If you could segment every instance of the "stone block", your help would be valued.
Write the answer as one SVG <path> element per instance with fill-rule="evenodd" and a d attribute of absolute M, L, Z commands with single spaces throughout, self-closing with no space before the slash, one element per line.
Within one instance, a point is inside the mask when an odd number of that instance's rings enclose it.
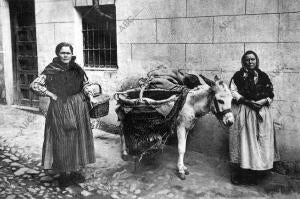
<path fill-rule="evenodd" d="M 229 16 L 215 17 L 214 32 L 214 42 L 218 43 L 219 42 L 278 42 L 278 31 L 279 15 L 275 14 L 269 14 L 267 15 L 253 15 L 233 16 Z"/>
<path fill-rule="evenodd" d="M 292 117 L 296 117 L 300 118 L 299 114 L 298 114 L 300 111 L 300 104 L 299 102 L 291 101 L 288 99 L 286 100 L 274 100 L 271 105 L 271 108 L 276 110 L 273 112 L 278 112 L 279 115 L 291 115 Z M 277 94 L 275 91 L 275 95 Z M 276 116 L 275 118 L 277 118 Z"/>
<path fill-rule="evenodd" d="M 56 56 L 55 51 L 56 44 L 54 43 L 50 44 L 38 44 L 37 47 L 38 65 L 38 72 L 41 73 L 44 69 L 52 60 L 55 56 Z"/>
<path fill-rule="evenodd" d="M 296 160 L 300 160 L 300 151 L 299 146 L 300 138 L 300 134 L 294 131 L 284 131 L 277 134 L 277 142 L 279 147 L 279 151 L 281 159 L 282 160 L 287 160 L 291 161 Z"/>
<path fill-rule="evenodd" d="M 299 124 L 298 126 L 299 120 L 300 122 L 300 118 L 294 117 L 289 116 L 289 114 L 284 114 L 280 112 L 279 111 L 277 107 L 273 109 L 272 110 L 273 115 L 274 121 L 273 119 L 274 123 L 275 131 L 281 132 L 282 131 L 283 133 L 287 131 L 299 131 Z M 276 112 L 277 110 L 279 112 Z M 298 123 L 296 123 L 294 122 L 298 122 Z M 276 111 L 274 111 L 275 109 Z"/>
<path fill-rule="evenodd" d="M 300 40 L 300 13 L 288 13 L 284 14 L 281 14 L 280 17 L 280 22 L 279 37 L 279 41 L 282 42 L 299 42 Z"/>
<path fill-rule="evenodd" d="M 238 70 L 241 66 L 240 61 L 242 55 L 244 51 L 244 44 L 187 44 L 186 49 L 186 61 L 188 69 L 197 70 L 197 69 L 206 70 L 234 71 Z"/>
<path fill-rule="evenodd" d="M 300 51 L 300 44 L 298 43 L 270 43 L 268 44 L 261 43 L 257 44 L 246 44 L 245 47 L 246 50 L 251 50 L 255 51 L 258 55 L 260 63 L 260 68 L 264 71 L 272 72 L 276 73 L 283 72 L 298 72 L 300 71 L 300 67 L 299 65 L 300 59 L 299 55 Z"/>
<path fill-rule="evenodd" d="M 213 17 L 204 17 L 202 18 L 192 18 L 170 19 L 157 19 L 157 39 L 159 43 L 212 43 L 213 23 Z"/>
<path fill-rule="evenodd" d="M 236 71 L 232 71 L 230 72 L 223 72 L 219 74 L 219 76 L 227 85 L 229 88 L 230 81 L 233 76 L 235 72 L 238 72 Z M 238 71 L 240 69 L 239 67 Z"/>
<path fill-rule="evenodd" d="M 228 129 L 222 128 L 220 124 L 216 118 L 213 114 L 207 114 L 199 119 L 196 124 L 194 128 L 190 132 L 187 143 L 187 149 L 190 150 L 206 154 L 206 155 L 215 157 L 223 159 L 228 159 Z"/>
<path fill-rule="evenodd" d="M 115 0 L 99 0 L 99 4 L 102 5 L 108 5 L 115 4 Z"/>
<path fill-rule="evenodd" d="M 279 0 L 279 12 L 296 12 L 300 11 L 300 1 L 298 0 Z"/>
<path fill-rule="evenodd" d="M 102 92 L 111 96 L 112 96 L 117 89 L 118 84 L 119 85 L 122 78 L 117 75 L 118 71 L 104 71 L 98 72 L 86 70 L 86 72 L 91 82 L 95 82 L 99 83 L 102 87 Z"/>
<path fill-rule="evenodd" d="M 278 9 L 278 0 L 247 0 L 246 3 L 246 13 L 249 14 L 267 13 L 277 13 Z"/>
<path fill-rule="evenodd" d="M 291 101 L 283 101 L 275 100 L 271 105 L 271 109 L 273 116 L 275 126 L 275 130 L 276 129 L 283 131 L 298 131 L 300 128 L 300 118 L 296 111 L 300 110 L 300 104 L 299 102 Z"/>
<path fill-rule="evenodd" d="M 188 71 L 192 71 L 202 75 L 211 80 L 214 80 L 214 78 L 217 74 L 221 79 L 226 80 L 230 78 L 223 77 L 224 72 L 223 72 L 220 70 L 203 70 L 199 69 L 199 68 L 195 70 L 195 69 L 192 70 L 188 68 Z M 231 76 L 230 77 L 231 79 Z"/>
<path fill-rule="evenodd" d="M 39 23 L 60 22 L 70 22 L 74 21 L 74 11 L 73 2 L 70 0 L 65 0 L 63 1 L 45 1 L 39 2 L 41 1 L 36 1 L 35 7 L 36 21 L 37 25 Z"/>
<path fill-rule="evenodd" d="M 118 63 L 126 63 L 131 61 L 131 44 L 119 44 L 118 46 L 117 53 L 117 57 Z"/>
<path fill-rule="evenodd" d="M 220 0 L 187 0 L 187 17 L 204 16 L 227 15 L 235 15 L 244 14 L 245 12 L 245 4 L 244 0 L 226 0 L 228 1 Z"/>
<path fill-rule="evenodd" d="M 156 24 L 155 20 L 134 20 L 130 21 L 117 21 L 117 35 L 118 43 L 155 43 L 156 41 Z"/>
<path fill-rule="evenodd" d="M 300 82 L 300 77 L 299 73 L 271 73 L 273 74 L 269 74 L 269 75 L 274 86 L 275 98 L 277 100 L 282 100 L 287 101 L 285 100 L 294 101 L 294 103 L 299 103 L 300 101 L 299 95 L 300 91 L 300 87 L 299 80 Z"/>
<path fill-rule="evenodd" d="M 162 18 L 185 17 L 186 15 L 186 1 L 170 0 L 163 0 L 165 1 L 157 0 L 123 0 L 121 1 L 117 1 L 116 4 L 116 16 L 118 20 L 122 20 L 130 18 L 131 19 L 145 19 Z"/>
<path fill-rule="evenodd" d="M 92 6 L 93 4 L 93 0 L 72 0 L 75 7 L 76 6 Z M 100 4 L 100 1 L 99 2 Z"/>
<path fill-rule="evenodd" d="M 36 24 L 36 31 L 37 43 L 40 44 L 53 44 L 55 41 L 55 24 L 53 23 L 48 23 L 46 24 Z"/>
<path fill-rule="evenodd" d="M 135 64 L 140 65 L 143 67 L 145 71 L 149 71 L 149 69 L 160 65 L 163 65 L 171 67 L 178 67 L 183 68 L 185 60 L 185 53 L 184 44 L 133 44 L 132 47 L 132 58 Z"/>
<path fill-rule="evenodd" d="M 54 26 L 54 40 L 55 44 L 57 44 L 61 42 L 68 42 L 72 44 L 74 47 L 75 33 L 75 24 L 73 23 L 55 23 Z M 82 44 L 83 46 L 83 43 Z"/>

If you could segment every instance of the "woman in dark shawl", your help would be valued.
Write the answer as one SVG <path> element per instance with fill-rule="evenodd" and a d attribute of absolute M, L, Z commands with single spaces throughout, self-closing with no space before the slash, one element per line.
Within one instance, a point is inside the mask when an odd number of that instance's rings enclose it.
<path fill-rule="evenodd" d="M 95 163 L 94 146 L 87 101 L 87 97 L 92 96 L 87 78 L 82 68 L 76 63 L 73 54 L 73 48 L 71 44 L 63 42 L 57 45 L 55 52 L 57 56 L 31 84 L 31 89 L 39 95 L 50 97 L 50 103 L 46 118 L 42 156 L 42 164 L 45 169 L 51 169 L 60 173 L 59 184 L 62 188 L 68 186 L 75 182 L 80 182 L 84 181 L 84 177 L 78 172 L 80 168 L 90 163 Z"/>
<path fill-rule="evenodd" d="M 252 51 L 247 51 L 241 58 L 242 68 L 234 74 L 230 83 L 230 87 L 235 102 L 233 107 L 235 114 L 235 122 L 230 132 L 230 139 L 229 143 L 230 155 L 230 160 L 232 164 L 232 171 L 231 180 L 233 184 L 247 183 L 256 184 L 260 177 L 265 175 L 267 171 L 273 168 L 273 162 L 278 159 L 278 154 L 276 150 L 275 138 L 272 115 L 271 114 L 270 105 L 274 97 L 273 86 L 267 74 L 259 69 L 259 60 L 257 54 Z"/>

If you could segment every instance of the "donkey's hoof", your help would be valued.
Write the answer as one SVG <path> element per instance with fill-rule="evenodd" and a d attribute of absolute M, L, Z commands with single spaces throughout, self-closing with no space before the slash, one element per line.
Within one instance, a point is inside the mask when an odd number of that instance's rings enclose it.
<path fill-rule="evenodd" d="M 127 154 L 122 154 L 121 157 L 123 161 L 128 161 L 129 159 L 129 155 Z"/>
<path fill-rule="evenodd" d="M 190 173 L 188 169 L 184 169 L 184 173 L 185 175 L 189 175 Z"/>
<path fill-rule="evenodd" d="M 185 180 L 186 178 L 184 173 L 177 172 L 177 175 L 181 180 Z"/>

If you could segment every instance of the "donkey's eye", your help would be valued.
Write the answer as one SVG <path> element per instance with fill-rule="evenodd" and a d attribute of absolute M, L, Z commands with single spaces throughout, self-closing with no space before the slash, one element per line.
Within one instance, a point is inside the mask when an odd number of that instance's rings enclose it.
<path fill-rule="evenodd" d="M 223 104 L 224 104 L 224 101 L 222 100 L 217 100 L 218 103 Z"/>

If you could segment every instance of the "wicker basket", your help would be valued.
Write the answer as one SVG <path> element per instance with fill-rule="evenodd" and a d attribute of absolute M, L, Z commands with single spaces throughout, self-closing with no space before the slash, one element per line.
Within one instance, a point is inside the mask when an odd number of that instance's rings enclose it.
<path fill-rule="evenodd" d="M 171 128 L 173 120 L 173 116 L 176 115 L 176 110 L 172 108 L 172 110 L 167 117 L 164 116 L 156 110 L 156 107 L 162 106 L 168 104 L 173 101 L 176 103 L 178 98 L 182 93 L 179 91 L 173 91 L 161 89 L 146 89 L 142 87 L 142 88 L 133 89 L 122 92 L 117 92 L 114 97 L 120 105 L 121 109 L 126 109 L 131 111 L 124 112 L 123 125 L 122 131 L 124 135 L 125 141 L 129 154 L 137 156 L 144 154 L 152 153 L 162 146 L 162 143 L 164 143 L 169 135 L 168 133 L 171 132 Z"/>
<path fill-rule="evenodd" d="M 97 118 L 102 117 L 108 115 L 109 111 L 109 101 L 110 97 L 107 95 L 105 95 L 101 94 L 101 95 L 94 97 L 96 99 L 97 103 L 92 104 L 91 102 L 90 105 L 90 117 L 93 118 Z"/>
<path fill-rule="evenodd" d="M 97 118 L 102 117 L 108 115 L 109 109 L 109 96 L 107 95 L 102 94 L 102 89 L 99 83 L 93 83 L 89 85 L 88 85 L 92 91 L 95 103 L 89 103 L 90 109 L 89 113 L 91 118 Z"/>

